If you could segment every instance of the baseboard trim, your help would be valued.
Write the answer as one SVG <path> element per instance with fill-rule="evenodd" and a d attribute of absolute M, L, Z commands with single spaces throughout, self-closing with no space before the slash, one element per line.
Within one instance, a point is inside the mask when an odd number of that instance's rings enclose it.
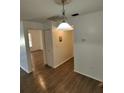
<path fill-rule="evenodd" d="M 28 74 L 32 72 L 33 71 L 28 71 L 28 70 L 21 66 L 20 65 L 21 69 L 23 69 L 27 74 L 28 72 Z"/>
<path fill-rule="evenodd" d="M 72 57 L 74 56 L 70 57 L 66 59 L 59 64 L 53 67 L 56 68 L 63 64 L 72 58 L 74 58 Z"/>
<path fill-rule="evenodd" d="M 30 52 L 34 53 L 33 52 L 43 51 L 43 49 L 39 49 L 37 50 L 33 50 Z"/>
<path fill-rule="evenodd" d="M 81 72 L 74 69 L 74 72 L 78 73 L 87 77 L 98 81 L 101 82 L 103 82 L 103 80 L 100 80 L 90 75 L 89 75 L 82 73 Z"/>

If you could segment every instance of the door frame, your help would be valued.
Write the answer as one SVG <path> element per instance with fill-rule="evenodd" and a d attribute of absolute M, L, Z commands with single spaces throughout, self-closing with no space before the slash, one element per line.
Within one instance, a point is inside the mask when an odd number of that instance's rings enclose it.
<path fill-rule="evenodd" d="M 26 37 L 27 35 L 27 39 L 28 43 L 27 41 L 28 50 L 27 48 L 28 61 L 29 59 L 28 65 L 29 65 L 31 69 L 31 73 L 33 71 L 32 68 L 32 59 L 30 50 L 29 41 L 28 34 L 30 29 L 31 30 L 40 30 L 42 34 L 41 33 L 42 38 L 43 50 L 43 58 L 44 62 L 43 62 L 45 66 L 47 64 L 46 59 L 46 52 L 45 39 L 45 33 L 42 29 L 28 28 L 27 30 Z"/>

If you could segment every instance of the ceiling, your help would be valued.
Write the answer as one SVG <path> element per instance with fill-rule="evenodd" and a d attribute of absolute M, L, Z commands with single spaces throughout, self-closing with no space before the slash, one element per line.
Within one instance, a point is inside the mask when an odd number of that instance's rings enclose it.
<path fill-rule="evenodd" d="M 61 15 L 62 10 L 62 6 L 61 5 L 57 5 L 54 1 L 55 0 L 20 0 L 20 14 L 21 20 L 30 20 L 39 21 L 53 16 L 60 15 Z M 103 0 L 72 0 L 72 2 L 70 4 L 66 5 L 65 4 L 66 14 L 68 17 L 72 15 L 70 14 L 77 13 L 82 14 L 95 11 L 102 10 L 103 4 Z"/>

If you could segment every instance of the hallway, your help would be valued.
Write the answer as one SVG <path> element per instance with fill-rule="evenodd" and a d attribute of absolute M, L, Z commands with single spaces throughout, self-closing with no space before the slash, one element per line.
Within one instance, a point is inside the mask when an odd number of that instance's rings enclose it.
<path fill-rule="evenodd" d="M 103 93 L 102 90 L 102 88 L 98 86 L 99 84 L 99 82 L 90 78 L 87 77 L 74 72 L 74 59 L 71 59 L 67 62 L 55 69 L 53 69 L 45 65 L 43 65 L 43 55 L 42 51 L 32 52 L 33 64 L 33 73 L 28 74 L 26 73 L 21 69 L 20 74 L 20 93 Z"/>

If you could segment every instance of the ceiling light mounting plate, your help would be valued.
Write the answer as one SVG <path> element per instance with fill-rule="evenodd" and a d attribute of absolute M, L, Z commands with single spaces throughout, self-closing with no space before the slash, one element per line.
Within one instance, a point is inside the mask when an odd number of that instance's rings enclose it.
<path fill-rule="evenodd" d="M 54 0 L 56 4 L 62 5 L 62 0 Z M 70 4 L 72 0 L 64 0 L 64 4 L 67 5 L 65 4 Z"/>

